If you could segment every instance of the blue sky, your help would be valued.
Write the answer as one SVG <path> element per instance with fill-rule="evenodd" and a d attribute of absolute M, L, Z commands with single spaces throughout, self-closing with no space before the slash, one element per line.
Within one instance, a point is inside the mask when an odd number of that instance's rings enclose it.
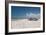
<path fill-rule="evenodd" d="M 19 17 L 24 16 L 22 17 L 26 16 L 26 13 L 30 14 L 31 13 L 36 14 L 36 15 L 40 13 L 40 7 L 25 7 L 15 6 L 11 6 L 11 13 L 12 17 Z"/>

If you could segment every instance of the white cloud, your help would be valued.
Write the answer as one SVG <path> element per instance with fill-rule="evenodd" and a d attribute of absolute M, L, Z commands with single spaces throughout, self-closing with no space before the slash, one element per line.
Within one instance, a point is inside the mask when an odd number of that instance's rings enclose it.
<path fill-rule="evenodd" d="M 28 13 L 26 13 L 26 17 L 29 18 L 35 18 L 39 19 L 40 18 L 40 14 Z"/>

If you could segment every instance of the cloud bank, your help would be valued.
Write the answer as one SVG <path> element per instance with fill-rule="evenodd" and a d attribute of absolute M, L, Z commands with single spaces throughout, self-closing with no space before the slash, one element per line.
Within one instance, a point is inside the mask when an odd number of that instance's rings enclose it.
<path fill-rule="evenodd" d="M 40 14 L 28 13 L 26 13 L 26 18 L 33 18 L 40 19 Z"/>

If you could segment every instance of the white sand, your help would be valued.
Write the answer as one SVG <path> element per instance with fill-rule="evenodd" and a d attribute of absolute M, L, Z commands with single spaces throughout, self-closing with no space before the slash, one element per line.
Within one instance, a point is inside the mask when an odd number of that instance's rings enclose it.
<path fill-rule="evenodd" d="M 19 20 L 15 20 L 17 21 L 13 20 L 12 20 L 11 24 L 12 22 L 11 28 L 14 29 L 18 29 L 29 28 L 39 28 L 41 24 L 41 23 L 40 19 L 36 21 L 30 21 L 27 19 L 23 19 Z"/>

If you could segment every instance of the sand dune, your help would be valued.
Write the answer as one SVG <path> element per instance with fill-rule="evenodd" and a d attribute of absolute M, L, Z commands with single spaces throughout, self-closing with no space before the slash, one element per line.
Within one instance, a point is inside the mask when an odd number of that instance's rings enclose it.
<path fill-rule="evenodd" d="M 11 27 L 13 29 L 18 29 L 29 28 L 39 28 L 41 23 L 40 19 L 36 21 L 30 21 L 27 19 L 21 19 L 19 20 L 12 20 L 11 24 L 12 22 Z"/>

